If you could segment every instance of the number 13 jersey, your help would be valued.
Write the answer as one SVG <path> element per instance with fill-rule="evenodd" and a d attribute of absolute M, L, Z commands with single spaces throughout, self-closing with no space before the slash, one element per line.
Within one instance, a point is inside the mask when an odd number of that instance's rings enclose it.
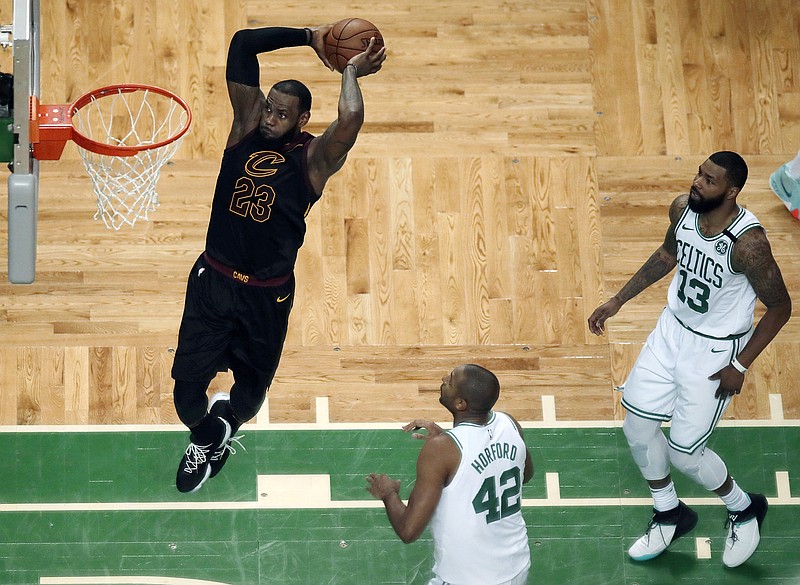
<path fill-rule="evenodd" d="M 434 539 L 434 574 L 447 583 L 459 585 L 493 585 L 511 580 L 530 566 L 530 555 L 526 528 L 521 512 L 521 490 L 527 449 L 513 420 L 504 413 L 492 412 L 488 423 L 484 426 L 463 422 L 447 432 L 461 452 L 461 461 L 452 481 L 444 489 L 430 524 Z"/>
<path fill-rule="evenodd" d="M 745 274 L 732 270 L 731 257 L 734 244 L 743 233 L 760 225 L 753 213 L 740 207 L 738 214 L 724 231 L 716 236 L 707 237 L 702 234 L 699 223 L 700 216 L 687 207 L 675 225 L 675 234 L 677 242 L 677 269 L 668 291 L 668 307 L 683 326 L 703 336 L 719 339 L 735 338 L 749 331 L 753 323 L 756 295 Z"/>

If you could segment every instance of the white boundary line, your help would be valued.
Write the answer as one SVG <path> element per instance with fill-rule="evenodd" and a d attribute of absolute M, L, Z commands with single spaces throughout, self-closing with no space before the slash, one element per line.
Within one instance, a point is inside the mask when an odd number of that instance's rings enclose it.
<path fill-rule="evenodd" d="M 243 501 L 222 501 L 118 502 L 36 503 L 0 504 L 0 512 L 105 511 L 250 510 L 355 509 L 383 508 L 383 502 L 374 499 L 360 500 L 331 500 L 330 474 L 298 474 L 294 475 L 257 475 L 257 500 Z M 545 478 L 547 496 L 542 499 L 522 498 L 522 506 L 528 508 L 557 507 L 591 507 L 652 506 L 652 497 L 636 498 L 613 497 L 597 498 L 562 498 L 558 473 L 547 472 Z M 776 477 L 778 496 L 768 498 L 770 505 L 800 506 L 800 497 L 791 497 L 788 482 L 788 472 L 778 470 Z M 716 497 L 683 498 L 686 504 L 696 506 L 721 506 L 721 501 Z"/>
<path fill-rule="evenodd" d="M 39 585 L 228 585 L 222 582 L 185 578 L 164 577 L 148 576 L 95 576 L 73 577 L 43 577 L 39 578 Z"/>
<path fill-rule="evenodd" d="M 255 501 L 157 502 L 114 502 L 92 503 L 50 503 L 0 504 L 0 513 L 25 512 L 51 512 L 160 511 L 215 510 L 268 510 L 331 509 L 358 509 L 383 508 L 383 502 L 376 500 L 334 500 L 327 502 L 305 502 L 301 505 L 277 504 Z M 652 507 L 653 502 L 651 497 L 639 498 L 621 498 L 609 497 L 609 498 L 523 499 L 522 506 L 526 508 L 571 507 L 610 507 L 633 506 Z M 693 506 L 722 506 L 721 501 L 717 497 L 699 498 L 681 498 L 684 503 Z M 770 506 L 800 506 L 800 496 L 786 499 L 768 497 Z"/>
<path fill-rule="evenodd" d="M 108 432 L 187 432 L 186 426 L 178 424 L 125 424 L 87 425 L 0 425 L 0 433 L 75 433 L 94 432 L 101 433 Z M 241 429 L 245 431 L 316 430 L 400 430 L 405 423 L 405 422 L 326 422 L 304 423 L 270 423 L 262 424 L 246 423 Z M 617 428 L 622 426 L 623 421 L 569 421 L 557 420 L 552 422 L 538 421 L 519 421 L 522 428 L 541 429 L 561 428 L 565 429 Z M 721 428 L 731 428 L 740 427 L 744 428 L 761 427 L 771 428 L 790 427 L 800 427 L 800 420 L 757 419 L 753 420 L 723 420 L 717 426 Z M 436 423 L 445 428 L 450 428 L 453 421 L 440 421 Z M 666 422 L 665 427 L 670 426 Z"/>
<path fill-rule="evenodd" d="M 245 424 L 244 429 L 249 430 L 366 430 L 400 429 L 406 422 L 330 422 L 329 397 L 315 397 L 316 423 L 277 423 L 269 422 L 268 395 L 260 412 L 251 422 Z M 0 433 L 116 432 L 148 432 L 163 431 L 186 432 L 186 427 L 181 424 L 143 424 L 87 425 L 0 425 Z M 555 395 L 541 395 L 543 421 L 519 421 L 522 428 L 616 428 L 622 426 L 623 420 L 605 421 L 598 420 L 576 421 L 559 421 L 556 417 Z M 718 423 L 717 427 L 800 427 L 800 419 L 784 419 L 782 400 L 781 394 L 769 394 L 770 419 L 730 420 L 723 420 Z M 452 421 L 437 422 L 442 428 L 451 428 Z M 668 427 L 669 423 L 663 425 Z"/>

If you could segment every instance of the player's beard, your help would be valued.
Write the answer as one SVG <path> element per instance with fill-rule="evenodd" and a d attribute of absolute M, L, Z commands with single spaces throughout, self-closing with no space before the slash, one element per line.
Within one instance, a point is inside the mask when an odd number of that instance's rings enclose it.
<path fill-rule="evenodd" d="M 288 141 L 288 134 L 277 138 L 266 136 L 261 132 L 262 140 L 262 144 L 264 148 L 275 151 L 279 151 L 284 144 Z"/>
<path fill-rule="evenodd" d="M 722 192 L 718 197 L 710 199 L 701 199 L 703 198 L 693 199 L 690 195 L 688 202 L 689 209 L 694 212 L 700 214 L 709 212 L 721 206 L 725 199 L 726 193 Z M 696 193 L 693 188 L 690 193 Z"/>
<path fill-rule="evenodd" d="M 266 142 L 266 147 L 271 150 L 279 151 L 284 145 L 291 142 L 298 133 L 296 129 L 291 130 L 278 137 L 274 137 L 266 135 L 263 130 L 259 129 L 263 140 Z"/>

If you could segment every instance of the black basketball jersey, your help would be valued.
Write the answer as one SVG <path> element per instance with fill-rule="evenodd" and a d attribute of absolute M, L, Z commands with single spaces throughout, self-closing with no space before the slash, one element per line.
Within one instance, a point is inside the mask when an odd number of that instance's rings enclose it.
<path fill-rule="evenodd" d="M 225 150 L 215 190 L 206 240 L 206 251 L 216 260 L 232 268 L 261 279 L 268 279 L 291 273 L 306 232 L 305 216 L 320 196 L 315 194 L 308 177 L 306 162 L 306 149 L 313 136 L 303 131 L 296 141 L 277 148 L 256 129 L 237 144 Z"/>

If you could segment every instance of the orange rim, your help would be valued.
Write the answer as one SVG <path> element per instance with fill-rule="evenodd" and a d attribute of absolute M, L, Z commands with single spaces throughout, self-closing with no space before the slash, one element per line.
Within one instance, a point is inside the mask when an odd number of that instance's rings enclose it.
<path fill-rule="evenodd" d="M 192 113 L 187 103 L 181 97 L 170 91 L 156 86 L 141 84 L 126 83 L 106 86 L 93 90 L 80 97 L 72 103 L 69 109 L 70 116 L 88 104 L 94 99 L 100 98 L 119 93 L 132 93 L 138 91 L 149 91 L 169 98 L 181 106 L 187 114 L 186 123 L 176 134 L 159 142 L 138 146 L 116 146 L 94 140 L 84 135 L 73 124 L 73 133 L 72 140 L 77 144 L 85 149 L 98 154 L 110 156 L 131 156 L 143 151 L 160 148 L 178 139 L 188 131 L 192 120 Z"/>

